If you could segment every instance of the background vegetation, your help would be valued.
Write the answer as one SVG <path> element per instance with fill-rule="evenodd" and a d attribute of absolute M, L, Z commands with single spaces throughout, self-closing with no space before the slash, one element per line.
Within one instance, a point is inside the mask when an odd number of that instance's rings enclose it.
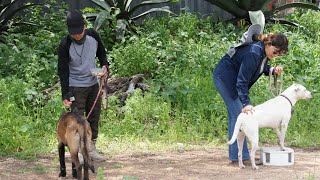
<path fill-rule="evenodd" d="M 109 109 L 103 111 L 101 119 L 98 146 L 106 154 L 118 153 L 130 150 L 159 150 L 177 148 L 182 144 L 187 147 L 194 145 L 219 145 L 226 146 L 227 136 L 227 117 L 224 105 L 221 98 L 217 93 L 212 82 L 212 71 L 218 61 L 225 53 L 231 45 L 237 41 L 248 27 L 247 25 L 237 27 L 231 24 L 213 23 L 210 18 L 200 19 L 195 15 L 186 13 L 176 16 L 154 18 L 146 20 L 143 25 L 139 26 L 136 33 L 126 37 L 124 43 L 116 43 L 109 52 L 109 60 L 111 64 L 111 70 L 114 76 L 128 76 L 139 73 L 147 73 L 152 76 L 144 81 L 149 84 L 151 88 L 150 92 L 135 91 L 126 101 L 124 106 L 115 96 L 109 96 Z M 43 154 L 57 152 L 56 125 L 61 112 L 66 111 L 62 105 L 60 88 L 48 94 L 43 91 L 58 82 L 57 71 L 57 48 L 62 37 L 68 33 L 65 24 L 65 8 L 55 8 L 54 4 L 46 8 L 45 14 L 40 7 L 34 7 L 24 16 L 15 18 L 32 20 L 37 26 L 23 25 L 9 28 L 6 44 L 0 44 L 0 130 L 0 155 L 28 158 Z M 281 65 L 285 66 L 284 81 L 284 88 L 294 83 L 301 83 L 314 93 L 312 100 L 298 102 L 295 108 L 295 112 L 289 125 L 286 141 L 289 146 L 307 147 L 316 147 L 320 145 L 320 135 L 317 131 L 320 127 L 319 112 L 320 99 L 318 94 L 320 73 L 319 68 L 320 45 L 319 41 L 320 13 L 313 11 L 296 11 L 286 19 L 300 23 L 299 27 L 290 27 L 279 24 L 267 24 L 265 32 L 284 32 L 289 38 L 290 42 L 289 53 L 274 60 L 271 65 Z M 268 89 L 268 78 L 264 77 L 250 90 L 254 105 L 260 103 L 272 97 Z M 260 135 L 261 143 L 276 144 L 276 138 L 273 131 L 265 128 Z M 108 30 L 100 29 L 100 33 L 106 43 Z"/>

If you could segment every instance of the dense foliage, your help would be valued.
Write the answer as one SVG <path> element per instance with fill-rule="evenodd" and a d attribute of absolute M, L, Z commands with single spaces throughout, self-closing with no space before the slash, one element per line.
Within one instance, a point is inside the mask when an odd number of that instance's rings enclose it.
<path fill-rule="evenodd" d="M 16 14 L 23 11 L 23 10 L 36 5 L 38 5 L 30 2 L 22 5 L 17 4 L 21 1 L 15 0 L 3 0 L 1 1 L 0 2 L 0 43 L 5 43 L 5 35 L 7 34 L 7 30 L 11 27 L 18 26 L 16 25 L 22 24 L 26 24 L 31 25 L 33 24 L 29 22 L 31 21 L 13 21 L 14 18 Z"/>
<path fill-rule="evenodd" d="M 145 80 L 151 87 L 150 92 L 135 91 L 126 101 L 124 106 L 115 96 L 109 96 L 109 109 L 103 111 L 100 126 L 99 146 L 105 153 L 109 153 L 112 148 L 128 145 L 132 150 L 136 146 L 140 146 L 140 142 L 145 142 L 150 145 L 158 142 L 165 145 L 161 148 L 180 142 L 187 144 L 208 144 L 219 141 L 223 145 L 227 140 L 227 117 L 224 105 L 221 98 L 214 88 L 212 81 L 212 71 L 215 65 L 233 43 L 237 41 L 241 34 L 246 30 L 247 26 L 237 27 L 231 24 L 213 24 L 209 19 L 199 20 L 196 15 L 185 14 L 175 17 L 164 17 L 146 20 L 136 36 L 127 37 L 126 43 L 120 43 L 115 45 L 109 55 L 113 75 L 122 76 L 127 76 L 139 73 L 149 73 L 151 77 Z M 8 45 L 0 44 L 0 113 L 0 144 L 0 151 L 2 155 L 37 155 L 41 153 L 56 152 L 56 124 L 61 112 L 67 110 L 62 107 L 61 97 L 59 88 L 47 95 L 43 90 L 58 82 L 57 71 L 57 47 L 61 39 L 66 33 L 64 9 L 57 12 L 48 11 L 42 15 L 39 11 L 32 11 L 32 18 L 36 18 L 43 28 L 29 29 L 25 32 L 8 36 Z M 275 32 L 280 31 L 288 35 L 290 42 L 289 54 L 274 60 L 271 65 L 281 65 L 285 66 L 284 83 L 285 88 L 294 82 L 301 83 L 314 92 L 314 98 L 309 101 L 302 101 L 297 103 L 293 117 L 289 125 L 286 141 L 290 146 L 320 146 L 320 140 L 318 130 L 320 126 L 318 107 L 320 103 L 318 92 L 320 74 L 319 67 L 320 45 L 318 37 L 314 37 L 320 25 L 318 12 L 309 11 L 302 13 L 292 14 L 289 18 L 303 24 L 304 27 L 295 28 L 279 25 L 267 25 L 266 31 Z M 262 78 L 251 90 L 251 96 L 255 105 L 272 97 L 268 89 L 268 78 Z M 261 142 L 276 143 L 275 133 L 268 129 L 260 134 Z"/>

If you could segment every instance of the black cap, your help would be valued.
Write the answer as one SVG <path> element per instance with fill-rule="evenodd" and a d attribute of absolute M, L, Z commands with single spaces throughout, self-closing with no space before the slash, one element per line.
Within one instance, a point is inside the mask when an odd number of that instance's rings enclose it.
<path fill-rule="evenodd" d="M 84 21 L 82 15 L 82 13 L 78 11 L 72 11 L 67 14 L 67 22 L 68 30 L 70 35 L 81 34 L 83 32 L 84 26 Z"/>

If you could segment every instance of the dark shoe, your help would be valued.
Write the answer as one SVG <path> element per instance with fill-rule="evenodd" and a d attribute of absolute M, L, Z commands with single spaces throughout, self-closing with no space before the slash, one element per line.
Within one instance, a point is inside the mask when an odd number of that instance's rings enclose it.
<path fill-rule="evenodd" d="M 255 159 L 255 164 L 258 165 L 263 165 L 262 161 L 260 159 L 256 158 Z"/>
<path fill-rule="evenodd" d="M 232 160 L 231 159 L 230 164 L 237 164 L 238 162 L 239 161 Z"/>
<path fill-rule="evenodd" d="M 231 160 L 231 162 L 229 163 L 233 164 L 238 163 L 238 160 Z M 243 159 L 243 161 L 249 161 L 249 159 Z"/>

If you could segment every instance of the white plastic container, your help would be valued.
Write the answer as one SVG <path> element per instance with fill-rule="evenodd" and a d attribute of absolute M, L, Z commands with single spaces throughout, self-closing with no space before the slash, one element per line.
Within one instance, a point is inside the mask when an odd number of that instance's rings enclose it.
<path fill-rule="evenodd" d="M 92 74 L 92 75 L 97 76 L 101 76 L 105 73 L 103 73 L 103 69 L 101 68 L 91 68 L 90 70 Z"/>
<path fill-rule="evenodd" d="M 294 150 L 290 148 L 289 148 L 285 151 L 280 150 L 280 148 L 278 147 L 264 147 L 266 148 L 262 148 L 260 152 L 260 160 L 262 161 L 263 165 L 278 166 L 289 166 L 294 164 Z"/>

